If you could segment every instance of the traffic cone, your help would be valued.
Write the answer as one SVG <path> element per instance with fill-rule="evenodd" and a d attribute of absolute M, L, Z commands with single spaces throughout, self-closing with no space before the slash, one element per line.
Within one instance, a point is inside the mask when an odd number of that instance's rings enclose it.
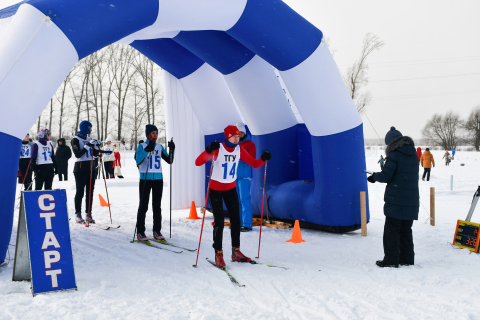
<path fill-rule="evenodd" d="M 296 220 L 295 223 L 292 234 L 292 238 L 291 239 L 286 241 L 287 242 L 296 243 L 300 243 L 305 242 L 302 238 L 299 224 L 299 220 Z"/>
<path fill-rule="evenodd" d="M 99 198 L 101 207 L 109 207 L 110 205 L 110 204 L 106 202 L 104 198 L 99 194 Z"/>
<path fill-rule="evenodd" d="M 189 217 L 185 218 L 188 219 L 200 219 L 197 214 L 196 207 L 195 208 L 195 203 L 196 202 L 192 201 Z"/>

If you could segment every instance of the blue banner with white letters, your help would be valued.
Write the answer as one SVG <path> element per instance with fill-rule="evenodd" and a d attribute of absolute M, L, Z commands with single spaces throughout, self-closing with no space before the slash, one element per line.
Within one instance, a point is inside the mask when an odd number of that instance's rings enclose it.
<path fill-rule="evenodd" d="M 47 292 L 76 289 L 76 285 L 67 209 L 67 199 L 65 190 L 49 190 L 45 191 L 30 191 L 24 192 L 25 215 L 26 219 L 32 278 L 32 290 L 34 295 Z"/>

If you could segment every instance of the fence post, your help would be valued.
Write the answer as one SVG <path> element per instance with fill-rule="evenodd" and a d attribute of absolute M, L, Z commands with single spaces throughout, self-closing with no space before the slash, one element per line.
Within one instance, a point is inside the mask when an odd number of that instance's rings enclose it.
<path fill-rule="evenodd" d="M 365 237 L 367 236 L 367 219 L 366 200 L 366 193 L 365 191 L 361 191 L 360 194 L 361 214 L 361 235 Z"/>
<path fill-rule="evenodd" d="M 436 188 L 432 187 L 430 189 L 430 222 L 431 226 L 435 226 L 435 189 Z"/>

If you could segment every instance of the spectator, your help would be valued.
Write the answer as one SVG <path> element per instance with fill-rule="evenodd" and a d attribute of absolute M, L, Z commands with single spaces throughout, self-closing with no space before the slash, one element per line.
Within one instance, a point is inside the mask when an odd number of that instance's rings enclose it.
<path fill-rule="evenodd" d="M 425 177 L 426 177 L 428 182 L 430 180 L 430 176 L 432 165 L 435 167 L 434 157 L 433 156 L 429 150 L 429 148 L 426 148 L 426 150 L 422 155 L 420 161 L 421 165 L 424 169 L 424 174 L 423 172 L 422 180 L 425 181 Z"/>
<path fill-rule="evenodd" d="M 418 147 L 416 153 L 418 157 L 419 161 L 420 160 L 422 155 L 421 149 L 422 148 Z"/>
<path fill-rule="evenodd" d="M 60 138 L 58 141 L 58 145 L 56 151 L 56 155 L 58 172 L 57 172 L 59 180 L 60 182 L 63 179 L 68 182 L 68 160 L 72 157 L 72 153 L 70 147 L 66 145 L 65 140 L 64 138 Z"/>
<path fill-rule="evenodd" d="M 379 161 L 376 163 L 379 163 L 381 168 L 382 171 L 384 166 L 385 160 L 385 158 L 384 160 L 383 155 L 381 155 L 381 157 Z"/>

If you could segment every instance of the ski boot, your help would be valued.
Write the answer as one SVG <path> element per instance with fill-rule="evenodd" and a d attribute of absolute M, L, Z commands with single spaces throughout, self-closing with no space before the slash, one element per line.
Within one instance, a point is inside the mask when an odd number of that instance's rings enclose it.
<path fill-rule="evenodd" d="M 385 268 L 385 267 L 392 268 L 398 268 L 398 264 L 394 264 L 390 265 L 386 264 L 383 260 L 379 260 L 375 262 L 378 267 Z"/>
<path fill-rule="evenodd" d="M 87 219 L 89 224 L 95 224 L 95 220 L 92 218 L 91 213 L 89 218 L 87 213 Z"/>
<path fill-rule="evenodd" d="M 164 236 L 160 233 L 162 232 L 158 232 L 154 231 L 153 232 L 154 239 L 159 240 L 165 240 Z"/>
<path fill-rule="evenodd" d="M 251 260 L 251 259 L 247 257 L 240 251 L 240 247 L 232 247 L 232 261 L 237 262 L 250 262 Z"/>
<path fill-rule="evenodd" d="M 146 236 L 144 232 L 137 232 L 137 239 L 140 241 L 147 241 L 149 240 L 147 236 Z"/>
<path fill-rule="evenodd" d="M 242 226 L 241 228 L 240 226 L 240 232 L 247 232 L 252 231 L 252 229 L 247 227 Z"/>
<path fill-rule="evenodd" d="M 85 221 L 82 217 L 82 215 L 79 211 L 77 214 L 76 212 L 76 223 L 85 223 Z"/>
<path fill-rule="evenodd" d="M 223 250 L 215 250 L 215 262 L 216 266 L 222 268 L 226 266 L 226 265 L 223 258 Z"/>

